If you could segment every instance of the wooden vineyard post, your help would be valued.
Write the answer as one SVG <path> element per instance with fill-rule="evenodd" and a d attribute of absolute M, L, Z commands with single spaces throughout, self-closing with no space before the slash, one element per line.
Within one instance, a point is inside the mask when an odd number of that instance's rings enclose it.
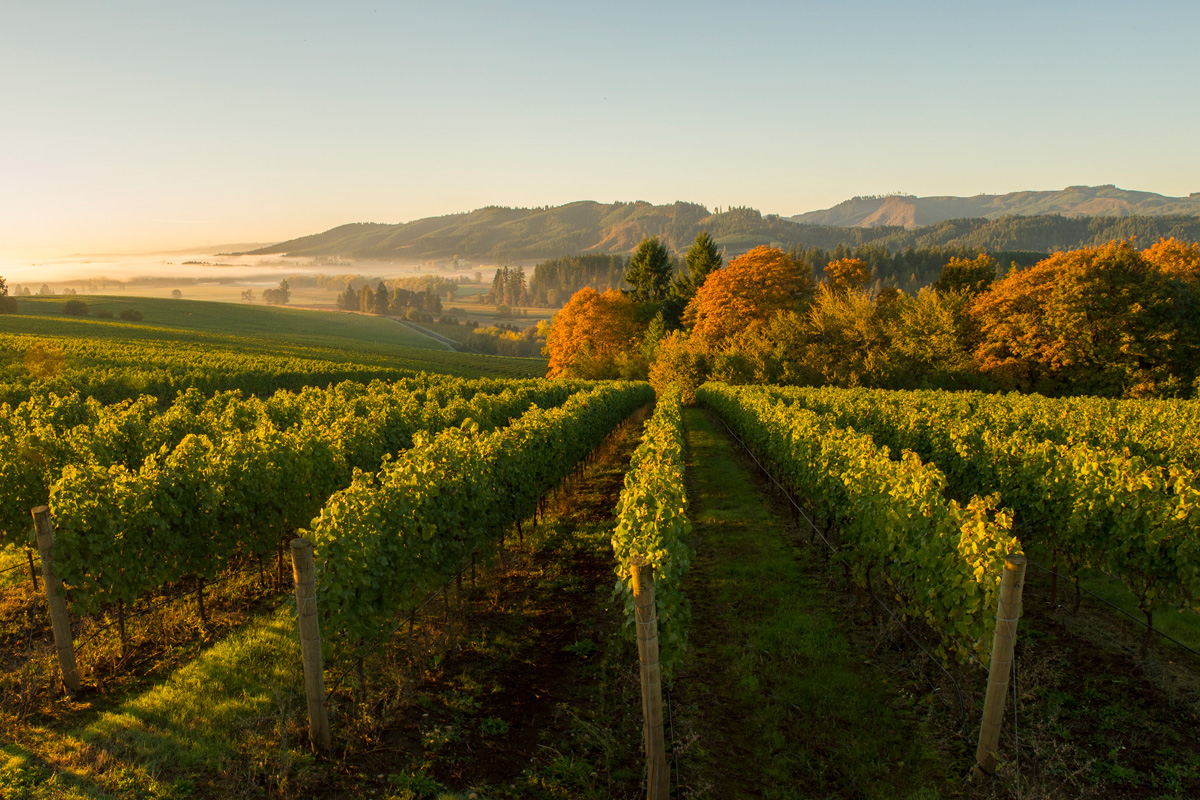
<path fill-rule="evenodd" d="M 327 752 L 331 746 L 331 735 L 326 707 L 323 673 L 323 664 L 315 588 L 315 571 L 312 543 L 305 538 L 294 538 L 290 544 L 292 556 L 298 625 L 301 644 L 305 689 L 309 721 L 310 741 L 315 752 Z"/>
<path fill-rule="evenodd" d="M 1024 555 L 1012 554 L 1006 556 L 1002 578 L 987 690 L 974 771 L 975 776 L 990 776 L 995 770 L 995 755 L 998 744 L 1014 654 L 1014 648 L 1027 560 Z"/>
<path fill-rule="evenodd" d="M 636 630 L 640 665 L 644 728 L 643 732 L 648 766 L 647 800 L 667 800 L 670 792 L 670 776 L 667 765 L 663 721 L 663 709 L 656 608 L 652 566 L 639 556 L 632 562 L 632 571 Z"/>
<path fill-rule="evenodd" d="M 80 687 L 69 615 L 63 594 L 61 581 L 55 576 L 52 549 L 54 538 L 54 530 L 48 507 L 40 506 L 32 510 L 42 568 L 42 581 L 51 618 L 52 629 L 64 683 L 71 692 L 78 692 Z"/>

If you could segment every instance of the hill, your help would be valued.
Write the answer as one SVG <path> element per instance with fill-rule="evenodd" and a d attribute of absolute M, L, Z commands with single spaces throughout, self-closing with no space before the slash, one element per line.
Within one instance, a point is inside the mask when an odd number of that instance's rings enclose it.
<path fill-rule="evenodd" d="M 680 202 L 659 207 L 645 202 L 603 204 L 585 201 L 560 206 L 525 209 L 487 207 L 466 213 L 427 218 L 400 224 L 357 223 L 340 226 L 325 232 L 250 251 L 247 255 L 344 256 L 359 258 L 392 258 L 409 260 L 463 258 L 508 261 L 530 260 L 586 252 L 628 252 L 645 236 L 659 236 L 670 242 L 683 242 L 710 213 L 703 206 Z"/>
<path fill-rule="evenodd" d="M 1164 235 L 1200 242 L 1200 215 L 1071 216 L 1059 215 L 943 218 L 924 227 L 913 227 L 915 211 L 898 198 L 866 200 L 860 198 L 843 204 L 845 213 L 830 224 L 805 224 L 745 207 L 712 212 L 700 205 L 682 202 L 659 206 L 643 202 L 603 204 L 588 201 L 537 209 L 485 208 L 467 213 L 428 218 L 402 224 L 356 223 L 237 255 L 273 255 L 410 260 L 468 259 L 502 263 L 520 263 L 588 253 L 623 254 L 632 252 L 643 238 L 656 235 L 678 254 L 687 249 L 701 230 L 707 230 L 730 258 L 759 245 L 829 249 L 875 243 L 893 250 L 934 245 L 991 250 L 1051 251 L 1098 244 L 1135 235 L 1148 243 Z M 857 217 L 875 220 L 868 226 L 849 223 Z"/>
<path fill-rule="evenodd" d="M 855 197 L 829 209 L 796 215 L 789 219 L 804 224 L 868 227 L 899 225 L 909 228 L 929 225 L 955 218 L 982 218 L 994 220 L 1006 216 L 1030 216 L 1054 214 L 1066 217 L 1093 216 L 1117 217 L 1126 216 L 1200 215 L 1200 191 L 1187 197 L 1170 197 L 1148 192 L 1124 190 L 1111 185 L 1093 187 L 1074 186 L 1058 191 L 1027 191 L 996 195 L 983 194 L 970 197 L 939 196 L 923 197 L 896 195 L 881 197 Z"/>

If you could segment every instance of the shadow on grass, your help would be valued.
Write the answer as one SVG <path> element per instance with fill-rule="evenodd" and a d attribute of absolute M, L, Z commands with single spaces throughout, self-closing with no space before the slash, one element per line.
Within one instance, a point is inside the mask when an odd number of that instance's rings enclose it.
<path fill-rule="evenodd" d="M 64 733 L 30 726 L 26 737 L 31 744 L 6 746 L 2 751 L 8 763 L 0 766 L 0 797 L 171 798 L 196 797 L 198 782 L 215 786 L 239 779 L 280 785 L 306 756 L 292 751 L 289 745 L 301 746 L 304 705 L 293 606 L 287 601 L 211 647 L 156 686 L 97 716 L 76 730 Z"/>

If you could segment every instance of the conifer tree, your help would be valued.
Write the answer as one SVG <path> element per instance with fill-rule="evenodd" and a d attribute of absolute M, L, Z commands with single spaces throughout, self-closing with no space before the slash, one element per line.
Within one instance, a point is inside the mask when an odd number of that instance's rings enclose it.
<path fill-rule="evenodd" d="M 642 241 L 631 259 L 625 275 L 625 281 L 634 287 L 630 293 L 636 302 L 661 302 L 669 296 L 674 265 L 669 251 L 657 238 L 647 238 Z"/>
<path fill-rule="evenodd" d="M 702 285 L 706 277 L 712 272 L 722 267 L 723 261 L 715 243 L 706 230 L 702 230 L 685 256 L 689 271 L 688 280 L 692 288 L 691 295 Z"/>

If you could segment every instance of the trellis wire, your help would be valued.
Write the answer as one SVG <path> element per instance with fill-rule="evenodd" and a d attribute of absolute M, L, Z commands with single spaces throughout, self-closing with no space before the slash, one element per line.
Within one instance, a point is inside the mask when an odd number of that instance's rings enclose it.
<path fill-rule="evenodd" d="M 1077 583 L 1073 584 L 1083 593 L 1088 595 L 1105 605 L 1119 612 L 1130 619 L 1196 656 L 1200 656 L 1200 652 L 1158 629 L 1151 627 L 1146 621 L 1131 614 L 1126 610 Z M 1064 576 L 1056 570 L 1045 567 L 1030 559 L 1028 563 L 1041 570 L 1056 577 L 1071 577 Z"/>

